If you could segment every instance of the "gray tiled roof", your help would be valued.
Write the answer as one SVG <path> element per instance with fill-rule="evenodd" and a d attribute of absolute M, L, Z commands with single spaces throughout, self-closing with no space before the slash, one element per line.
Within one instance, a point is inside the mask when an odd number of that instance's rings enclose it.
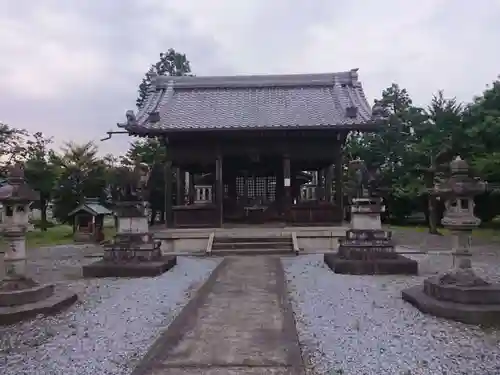
<path fill-rule="evenodd" d="M 345 72 L 324 74 L 271 75 L 255 76 L 201 77 L 182 77 L 160 76 L 153 77 L 151 88 L 145 103 L 136 114 L 131 111 L 127 111 L 127 122 L 118 125 L 132 132 L 166 131 L 208 129 L 255 128 L 299 128 L 332 126 L 341 127 L 354 127 L 372 123 L 376 120 L 366 99 L 361 85 L 358 80 L 357 69 Z"/>
<path fill-rule="evenodd" d="M 69 213 L 67 216 L 70 217 L 74 216 L 74 215 L 83 211 L 93 216 L 104 215 L 112 215 L 110 214 L 114 213 L 105 207 L 97 203 L 90 203 L 86 202 L 82 204 L 81 204 Z"/>

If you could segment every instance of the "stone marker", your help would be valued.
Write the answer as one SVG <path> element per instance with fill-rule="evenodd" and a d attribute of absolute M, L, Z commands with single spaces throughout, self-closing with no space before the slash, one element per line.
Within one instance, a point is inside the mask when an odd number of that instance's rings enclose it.
<path fill-rule="evenodd" d="M 51 284 L 41 285 L 27 276 L 26 271 L 27 258 L 26 253 L 26 234 L 29 224 L 28 213 L 30 204 L 39 199 L 39 194 L 33 190 L 26 184 L 23 170 L 19 165 L 11 169 L 6 184 L 0 187 L 0 202 L 4 207 L 2 215 L 1 233 L 8 243 L 7 253 L 0 251 L 0 324 L 8 324 L 43 313 L 54 313 L 78 300 L 76 294 L 68 290 L 64 287 Z"/>
<path fill-rule="evenodd" d="M 146 165 L 137 165 L 135 171 L 136 183 L 128 192 L 123 201 L 115 203 L 114 210 L 117 220 L 117 233 L 112 241 L 104 246 L 104 254 L 103 259 L 89 265 L 84 265 L 82 271 L 84 277 L 137 277 L 156 276 L 170 270 L 176 263 L 176 256 L 162 256 L 160 241 L 154 241 L 151 233 L 149 232 L 145 191 L 149 173 Z"/>
<path fill-rule="evenodd" d="M 500 324 L 500 285 L 491 284 L 477 275 L 472 268 L 470 246 L 472 229 L 478 227 L 481 220 L 474 216 L 474 196 L 480 194 L 486 190 L 486 184 L 470 176 L 468 164 L 458 156 L 454 161 L 450 162 L 451 177 L 443 183 L 435 186 L 433 193 L 445 199 L 445 213 L 441 223 L 451 231 L 454 238 L 453 253 L 455 268 L 441 275 L 432 277 L 424 281 L 424 284 L 406 289 L 402 293 L 402 298 L 415 306 L 422 311 L 438 316 L 473 324 Z"/>
<path fill-rule="evenodd" d="M 392 232 L 382 229 L 380 214 L 386 211 L 380 197 L 375 197 L 373 189 L 369 188 L 375 184 L 370 180 L 363 162 L 355 159 L 350 165 L 350 169 L 354 171 L 356 198 L 352 198 L 351 213 L 351 229 L 346 232 L 346 237 L 340 240 L 338 254 L 324 254 L 324 261 L 333 272 L 344 274 L 418 274 L 418 266 L 417 262 L 396 253 L 392 238 Z"/>

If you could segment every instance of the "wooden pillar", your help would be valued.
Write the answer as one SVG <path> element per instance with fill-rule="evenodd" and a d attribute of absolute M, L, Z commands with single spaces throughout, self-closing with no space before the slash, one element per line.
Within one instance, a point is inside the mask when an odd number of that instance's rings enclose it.
<path fill-rule="evenodd" d="M 173 227 L 174 223 L 173 217 L 173 213 L 172 204 L 173 206 L 172 197 L 173 193 L 172 184 L 172 163 L 169 159 L 165 164 L 165 222 L 168 227 Z"/>
<path fill-rule="evenodd" d="M 177 167 L 175 171 L 176 175 L 176 205 L 184 205 L 184 190 L 185 192 L 184 181 L 185 179 L 184 172 L 181 168 Z"/>
<path fill-rule="evenodd" d="M 243 174 L 243 183 L 244 181 L 243 190 L 243 199 L 244 205 L 247 205 L 248 203 L 248 171 L 245 170 Z"/>
<path fill-rule="evenodd" d="M 292 202 L 291 185 L 291 170 L 290 159 L 288 155 L 285 155 L 283 159 L 283 175 L 284 197 L 284 202 L 283 209 L 284 207 L 285 218 L 288 218 L 291 207 Z"/>
<path fill-rule="evenodd" d="M 228 185 L 228 197 L 232 198 L 230 199 L 236 201 L 237 197 L 237 180 L 236 182 L 237 177 L 236 174 L 231 174 L 226 181 Z"/>
<path fill-rule="evenodd" d="M 342 213 L 342 221 L 344 218 L 343 195 L 343 154 L 340 146 L 336 149 L 335 156 L 335 203 Z"/>
<path fill-rule="evenodd" d="M 218 214 L 218 224 L 221 228 L 223 224 L 223 203 L 224 197 L 223 172 L 223 160 L 221 155 L 218 155 L 216 161 L 216 193 L 215 195 L 216 199 L 216 203 Z"/>
<path fill-rule="evenodd" d="M 324 196 L 325 194 L 325 201 L 330 202 L 332 201 L 331 190 L 332 192 L 333 180 L 333 174 L 334 170 L 333 169 L 333 165 L 331 165 L 327 167 L 325 177 L 325 184 L 324 188 L 325 190 Z"/>
<path fill-rule="evenodd" d="M 265 196 L 265 202 L 268 202 L 270 200 L 269 197 L 269 190 L 268 192 L 269 184 L 269 178 L 266 173 L 264 182 Z"/>
<path fill-rule="evenodd" d="M 324 187 L 324 183 L 323 179 L 324 171 L 325 170 L 321 169 L 317 171 L 317 181 L 316 196 L 316 200 L 320 201 L 324 200 L 325 196 Z"/>
<path fill-rule="evenodd" d="M 276 204 L 280 211 L 280 213 L 283 213 L 283 207 L 284 189 L 284 185 L 283 168 L 279 168 L 276 172 L 275 198 Z"/>
<path fill-rule="evenodd" d="M 188 174 L 188 196 L 189 204 L 193 204 L 195 199 L 195 192 L 194 177 L 194 173 L 190 172 Z"/>

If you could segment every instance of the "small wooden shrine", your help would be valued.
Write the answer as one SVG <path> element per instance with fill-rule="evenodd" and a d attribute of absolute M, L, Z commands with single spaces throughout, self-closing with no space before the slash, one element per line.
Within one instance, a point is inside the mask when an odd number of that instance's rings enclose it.
<path fill-rule="evenodd" d="M 74 236 L 75 241 L 80 242 L 99 242 L 104 240 L 104 234 L 103 230 L 104 226 L 104 216 L 113 215 L 113 212 L 100 204 L 98 198 L 85 198 L 81 204 L 68 214 L 68 219 L 72 220 Z"/>

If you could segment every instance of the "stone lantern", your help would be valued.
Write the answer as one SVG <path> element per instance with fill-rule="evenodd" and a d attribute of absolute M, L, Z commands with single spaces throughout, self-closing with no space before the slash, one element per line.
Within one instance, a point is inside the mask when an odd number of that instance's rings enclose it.
<path fill-rule="evenodd" d="M 6 240 L 8 244 L 4 258 L 6 270 L 6 276 L 10 278 L 23 277 L 26 273 L 26 234 L 29 224 L 29 207 L 32 202 L 39 200 L 39 193 L 30 188 L 25 181 L 23 169 L 19 165 L 12 168 L 7 179 L 7 183 L 0 188 L 0 202 L 3 206 L 1 221 L 0 232 Z"/>
<path fill-rule="evenodd" d="M 339 240 L 339 246 L 337 254 L 324 254 L 324 263 L 335 272 L 343 274 L 418 274 L 418 263 L 395 252 L 395 248 L 391 232 L 382 228 L 381 214 L 385 212 L 385 208 L 380 197 L 376 196 L 379 189 L 376 185 L 375 176 L 369 174 L 364 162 L 358 159 L 351 162 L 349 166 L 351 191 L 353 196 L 351 206 L 351 228 L 347 230 L 345 238 Z"/>
<path fill-rule="evenodd" d="M 471 268 L 470 255 L 470 247 L 472 230 L 480 226 L 481 220 L 474 216 L 474 197 L 486 191 L 486 183 L 470 177 L 469 172 L 469 167 L 466 161 L 458 157 L 450 163 L 451 177 L 443 183 L 436 185 L 434 191 L 445 203 L 445 213 L 441 222 L 443 226 L 451 231 L 454 241 L 453 247 L 454 263 L 461 269 Z"/>
<path fill-rule="evenodd" d="M 6 274 L 0 276 L 0 325 L 14 323 L 18 321 L 36 316 L 40 314 L 55 313 L 77 301 L 77 295 L 65 286 L 52 284 L 41 284 L 27 276 L 26 268 L 27 259 L 26 248 L 26 234 L 29 223 L 29 204 L 39 199 L 39 194 L 33 190 L 26 184 L 23 170 L 19 165 L 11 169 L 6 184 L 0 187 L 0 202 L 3 206 L 2 221 L 0 228 L 1 233 L 8 243 L 8 248 L 5 256 Z M 2 267 L 3 254 L 0 254 L 0 267 Z"/>
<path fill-rule="evenodd" d="M 137 164 L 131 175 L 132 181 L 126 186 L 124 195 L 120 201 L 114 202 L 113 209 L 116 216 L 116 225 L 117 233 L 112 241 L 104 245 L 103 259 L 88 265 L 83 266 L 82 272 L 84 277 L 143 277 L 160 275 L 176 265 L 176 255 L 162 255 L 161 241 L 155 240 L 149 230 L 147 212 L 147 184 L 150 172 L 149 168 L 145 163 Z"/>
<path fill-rule="evenodd" d="M 486 191 L 486 183 L 471 177 L 467 162 L 458 157 L 450 163 L 451 176 L 445 182 L 435 185 L 433 193 L 445 201 L 445 212 L 442 221 L 443 226 L 451 231 L 453 238 L 453 246 L 454 268 L 444 274 L 432 277 L 424 281 L 424 285 L 408 288 L 402 292 L 403 299 L 411 303 L 424 312 L 443 317 L 474 324 L 488 324 L 500 318 L 500 286 L 491 284 L 477 275 L 472 268 L 470 247 L 472 230 L 480 225 L 480 219 L 474 216 L 474 197 Z"/>

